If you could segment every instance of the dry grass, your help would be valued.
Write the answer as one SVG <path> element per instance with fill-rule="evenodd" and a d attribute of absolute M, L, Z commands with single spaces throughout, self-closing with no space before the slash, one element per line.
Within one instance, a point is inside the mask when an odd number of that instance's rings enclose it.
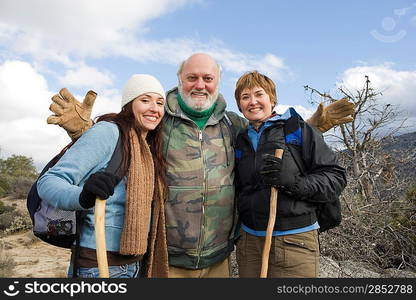
<path fill-rule="evenodd" d="M 4 245 L 0 240 L 0 278 L 4 278 L 9 277 L 12 275 L 14 267 L 16 266 L 16 264 L 12 257 L 8 256 L 7 256 Z"/>
<path fill-rule="evenodd" d="M 33 233 L 32 231 L 28 231 L 25 235 L 26 238 L 25 239 L 23 243 L 23 245 L 27 247 L 32 245 L 40 241 Z"/>

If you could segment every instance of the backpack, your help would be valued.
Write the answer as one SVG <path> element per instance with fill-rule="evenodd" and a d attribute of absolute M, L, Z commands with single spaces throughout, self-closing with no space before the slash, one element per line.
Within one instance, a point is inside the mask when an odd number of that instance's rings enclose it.
<path fill-rule="evenodd" d="M 64 248 L 71 248 L 75 241 L 78 248 L 79 244 L 79 238 L 82 216 L 82 211 L 68 211 L 57 208 L 40 198 L 37 189 L 37 183 L 39 178 L 54 165 L 55 165 L 64 154 L 75 142 L 72 142 L 62 149 L 60 153 L 55 156 L 43 169 L 38 177 L 31 187 L 27 197 L 27 207 L 33 226 L 33 231 L 34 235 L 43 241 L 52 245 Z M 119 136 L 116 147 L 107 167 L 104 171 L 116 174 L 122 179 L 121 172 L 122 151 L 121 134 Z"/>
<path fill-rule="evenodd" d="M 288 148 L 292 156 L 303 177 L 307 175 L 307 171 L 305 165 L 302 160 L 300 150 L 300 146 L 301 128 L 299 124 L 299 115 L 293 116 L 288 119 L 284 126 L 285 141 Z M 317 213 L 317 217 L 318 221 L 320 227 L 319 232 L 324 232 L 340 225 L 342 219 L 341 210 L 341 204 L 338 196 L 332 199 L 328 202 L 322 203 L 318 205 Z"/>

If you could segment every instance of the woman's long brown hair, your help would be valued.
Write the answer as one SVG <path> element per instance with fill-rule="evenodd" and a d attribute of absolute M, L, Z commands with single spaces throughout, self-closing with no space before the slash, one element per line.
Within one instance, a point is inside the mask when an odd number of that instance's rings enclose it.
<path fill-rule="evenodd" d="M 141 136 L 141 130 L 133 113 L 132 106 L 133 100 L 123 107 L 120 113 L 111 113 L 103 115 L 97 118 L 97 122 L 104 121 L 112 122 L 118 125 L 120 130 L 123 148 L 123 158 L 122 162 L 123 174 L 128 174 L 128 170 L 131 156 L 130 151 L 129 132 L 131 128 L 135 129 L 138 136 Z M 164 121 L 162 117 L 162 120 L 158 126 L 153 130 L 149 131 L 146 138 L 153 156 L 153 160 L 155 169 L 155 176 L 159 177 L 166 187 L 166 182 L 165 178 L 166 174 L 166 161 L 163 155 L 163 146 L 162 130 Z"/>

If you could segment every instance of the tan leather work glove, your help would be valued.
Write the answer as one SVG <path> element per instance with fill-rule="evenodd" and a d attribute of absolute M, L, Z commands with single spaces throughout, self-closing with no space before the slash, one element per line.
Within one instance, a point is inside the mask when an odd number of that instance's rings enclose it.
<path fill-rule="evenodd" d="M 326 106 L 321 102 L 318 107 L 314 114 L 307 120 L 307 123 L 316 127 L 323 133 L 327 131 L 335 126 L 351 122 L 353 120 L 354 106 L 353 102 L 349 102 L 347 96 L 330 104 Z"/>
<path fill-rule="evenodd" d="M 64 128 L 73 141 L 78 138 L 88 129 L 93 125 L 93 121 L 91 119 L 92 108 L 97 95 L 93 90 L 88 91 L 82 103 L 80 103 L 65 87 L 59 91 L 59 94 L 54 95 L 52 98 L 53 103 L 50 105 L 49 110 L 55 113 L 47 118 L 47 124 L 56 124 Z"/>

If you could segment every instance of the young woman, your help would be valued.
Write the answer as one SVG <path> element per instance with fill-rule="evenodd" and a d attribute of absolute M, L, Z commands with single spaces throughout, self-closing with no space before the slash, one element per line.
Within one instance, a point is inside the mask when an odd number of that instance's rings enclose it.
<path fill-rule="evenodd" d="M 98 272 L 95 245 L 94 220 L 94 207 L 96 196 L 106 200 L 106 208 L 105 227 L 108 261 L 110 277 L 138 277 L 140 268 L 145 268 L 148 277 L 167 277 L 168 268 L 164 213 L 165 183 L 164 175 L 166 163 L 162 154 L 161 123 L 164 115 L 165 93 L 159 81 L 151 75 L 143 74 L 136 74 L 129 79 L 123 90 L 120 113 L 114 113 L 101 116 L 96 124 L 80 137 L 55 166 L 48 170 L 38 181 L 38 190 L 40 197 L 57 207 L 67 210 L 83 210 L 83 216 L 80 240 L 80 254 L 77 262 L 79 266 L 79 277 L 98 277 Z M 115 149 L 120 134 L 123 157 L 121 166 L 124 177 L 120 180 L 116 175 L 103 171 L 110 160 Z M 142 265 L 142 257 L 146 254 L 146 266 Z M 70 266 L 69 275 L 73 272 Z"/>
<path fill-rule="evenodd" d="M 318 233 L 319 225 L 317 221 L 316 211 L 319 204 L 326 201 L 341 193 L 346 184 L 345 170 L 338 165 L 334 154 L 325 143 L 321 134 L 301 119 L 292 108 L 282 116 L 272 112 L 277 103 L 275 83 L 266 76 L 255 71 L 244 74 L 237 82 L 235 96 L 239 109 L 249 121 L 248 129 L 238 136 L 236 148 L 236 176 L 237 202 L 241 227 L 241 236 L 237 243 L 237 259 L 240 277 L 260 277 L 262 254 L 269 215 L 269 206 L 271 186 L 277 187 L 279 191 L 278 206 L 268 266 L 268 277 L 317 277 L 319 273 L 319 248 Z M 298 124 L 300 128 L 291 128 L 292 138 L 297 138 L 299 151 L 307 169 L 307 175 L 303 177 L 286 144 L 287 138 L 285 131 L 290 124 Z M 274 157 L 275 149 L 284 149 L 283 159 Z"/>

